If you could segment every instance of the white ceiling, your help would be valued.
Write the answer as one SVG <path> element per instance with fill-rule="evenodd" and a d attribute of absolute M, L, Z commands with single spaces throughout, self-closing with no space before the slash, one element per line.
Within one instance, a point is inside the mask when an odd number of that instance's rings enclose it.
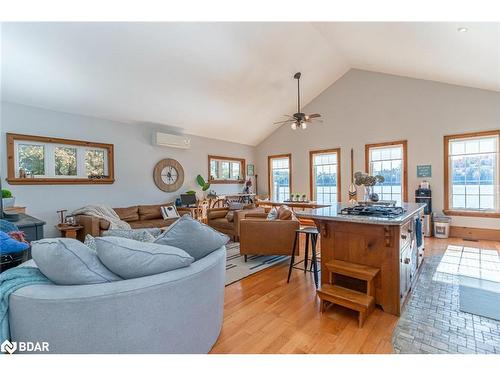
<path fill-rule="evenodd" d="M 303 73 L 301 84 L 304 104 L 312 100 L 352 67 L 491 90 L 500 91 L 500 23 L 304 23 L 11 23 L 2 25 L 2 100 L 62 111 L 133 123 L 156 123 L 182 128 L 186 133 L 256 145 L 278 127 L 272 123 L 281 119 L 283 114 L 295 112 L 296 82 L 291 78 L 297 70 Z M 467 33 L 456 32 L 459 26 L 470 27 Z"/>

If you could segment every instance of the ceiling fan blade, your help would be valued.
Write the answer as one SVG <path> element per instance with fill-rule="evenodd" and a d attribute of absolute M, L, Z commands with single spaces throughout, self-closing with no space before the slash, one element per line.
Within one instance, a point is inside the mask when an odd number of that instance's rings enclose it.
<path fill-rule="evenodd" d="M 287 120 L 283 121 L 275 122 L 272 124 L 282 124 L 296 122 L 293 120 Z"/>
<path fill-rule="evenodd" d="M 313 114 L 306 116 L 310 119 L 314 118 L 318 118 L 322 116 L 321 115 L 317 113 Z"/>

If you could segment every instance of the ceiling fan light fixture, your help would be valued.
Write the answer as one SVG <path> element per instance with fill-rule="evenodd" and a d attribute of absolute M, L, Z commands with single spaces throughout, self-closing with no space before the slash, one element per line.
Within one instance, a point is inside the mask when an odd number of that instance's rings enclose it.
<path fill-rule="evenodd" d="M 296 130 L 297 128 L 297 124 L 298 123 L 295 122 L 291 123 L 291 128 L 292 130 Z"/>
<path fill-rule="evenodd" d="M 304 130 L 307 129 L 307 123 L 303 121 L 303 122 L 300 123 L 300 128 Z"/>

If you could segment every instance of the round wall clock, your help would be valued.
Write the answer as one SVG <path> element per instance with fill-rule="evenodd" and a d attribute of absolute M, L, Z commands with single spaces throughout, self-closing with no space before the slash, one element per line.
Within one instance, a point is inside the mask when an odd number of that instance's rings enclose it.
<path fill-rule="evenodd" d="M 179 189 L 182 185 L 184 181 L 184 172 L 183 168 L 179 162 L 173 159 L 166 158 L 159 161 L 155 166 L 153 174 L 154 181 L 157 187 L 163 191 L 168 192 L 173 192 Z"/>

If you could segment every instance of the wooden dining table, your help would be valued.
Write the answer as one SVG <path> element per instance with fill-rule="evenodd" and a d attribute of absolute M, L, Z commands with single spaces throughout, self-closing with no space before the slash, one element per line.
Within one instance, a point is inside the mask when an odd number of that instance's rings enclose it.
<path fill-rule="evenodd" d="M 312 209 L 326 207 L 331 206 L 327 204 L 320 204 L 315 201 L 300 202 L 298 201 L 283 201 L 281 202 L 265 200 L 257 200 L 255 205 L 262 207 L 273 207 L 285 205 L 291 208 L 292 210 L 297 209 L 301 209 L 303 210 L 308 209 Z"/>

